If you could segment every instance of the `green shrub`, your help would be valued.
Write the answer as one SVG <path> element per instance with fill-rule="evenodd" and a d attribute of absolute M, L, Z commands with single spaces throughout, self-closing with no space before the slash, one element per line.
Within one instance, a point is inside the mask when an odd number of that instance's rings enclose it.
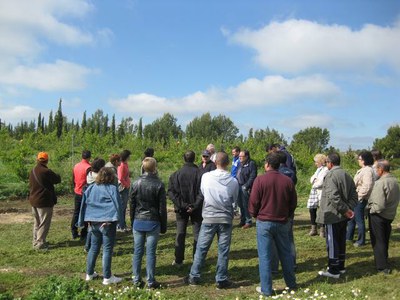
<path fill-rule="evenodd" d="M 123 287 L 119 285 L 115 286 L 103 287 L 95 289 L 90 287 L 88 283 L 77 277 L 71 278 L 56 276 L 51 276 L 48 280 L 34 289 L 25 299 L 32 300 L 92 300 L 110 300 L 117 299 L 121 300 L 136 299 L 166 299 L 160 291 L 155 291 L 147 289 L 139 289 L 131 285 Z M 11 298 L 3 298 L 6 299 L 12 299 L 12 295 Z"/>

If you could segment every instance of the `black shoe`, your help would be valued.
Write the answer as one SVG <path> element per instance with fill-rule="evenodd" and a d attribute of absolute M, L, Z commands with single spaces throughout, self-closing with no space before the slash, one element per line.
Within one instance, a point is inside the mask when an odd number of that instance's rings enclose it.
<path fill-rule="evenodd" d="M 217 287 L 218 290 L 223 289 L 227 289 L 231 287 L 232 287 L 233 283 L 232 281 L 228 280 L 223 280 L 225 281 L 221 281 L 216 283 Z"/>
<path fill-rule="evenodd" d="M 199 279 L 192 278 L 189 276 L 188 276 L 184 278 L 184 282 L 189 285 L 192 286 L 198 286 L 200 283 Z"/>
<path fill-rule="evenodd" d="M 385 275 L 389 275 L 391 273 L 391 269 L 385 269 L 381 270 L 378 270 L 378 272 L 384 274 Z"/>
<path fill-rule="evenodd" d="M 141 280 L 137 282 L 133 282 L 134 286 L 138 288 L 143 288 L 145 285 L 145 283 Z"/>
<path fill-rule="evenodd" d="M 72 234 L 72 239 L 76 239 L 80 237 L 78 233 L 78 232 L 73 231 L 71 232 Z"/>
<path fill-rule="evenodd" d="M 148 283 L 148 288 L 151 289 L 158 289 L 162 286 L 161 285 L 159 282 L 155 281 L 151 283 Z"/>

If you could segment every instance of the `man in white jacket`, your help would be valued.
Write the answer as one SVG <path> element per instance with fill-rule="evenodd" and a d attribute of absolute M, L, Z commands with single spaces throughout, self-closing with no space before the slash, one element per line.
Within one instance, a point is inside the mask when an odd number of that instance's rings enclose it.
<path fill-rule="evenodd" d="M 202 214 L 203 220 L 201 227 L 193 263 L 187 280 L 190 285 L 198 285 L 200 282 L 200 270 L 205 260 L 207 253 L 216 233 L 218 237 L 218 256 L 216 272 L 216 283 L 218 289 L 223 289 L 231 286 L 232 282 L 228 280 L 228 265 L 231 240 L 232 226 L 232 221 L 234 216 L 233 205 L 237 199 L 239 191 L 239 186 L 237 180 L 226 170 L 229 165 L 229 158 L 226 152 L 218 152 L 216 158 L 217 169 L 204 174 L 201 181 L 201 192 L 204 198 Z"/>

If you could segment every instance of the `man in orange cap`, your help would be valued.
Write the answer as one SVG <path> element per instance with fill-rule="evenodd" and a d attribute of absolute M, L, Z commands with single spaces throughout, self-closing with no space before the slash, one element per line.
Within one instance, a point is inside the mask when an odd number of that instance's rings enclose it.
<path fill-rule="evenodd" d="M 33 248 L 37 250 L 48 250 L 48 244 L 46 240 L 50 227 L 53 211 L 53 206 L 57 203 L 57 199 L 54 188 L 54 184 L 57 184 L 61 182 L 61 177 L 47 167 L 49 157 L 46 152 L 40 152 L 37 156 L 37 165 L 34 167 L 29 176 L 29 188 L 30 186 L 29 200 L 32 207 L 32 211 L 34 219 L 33 238 Z"/>

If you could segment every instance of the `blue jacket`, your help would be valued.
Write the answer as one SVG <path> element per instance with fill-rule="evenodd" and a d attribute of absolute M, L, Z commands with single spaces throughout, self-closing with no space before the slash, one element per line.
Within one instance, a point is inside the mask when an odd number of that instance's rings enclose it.
<path fill-rule="evenodd" d="M 85 222 L 111 222 L 122 221 L 122 212 L 120 195 L 116 186 L 112 184 L 91 184 L 86 190 L 83 195 L 77 227 L 83 227 Z M 122 226 L 124 224 L 119 224 Z"/>
<path fill-rule="evenodd" d="M 238 155 L 237 157 L 233 157 L 232 161 L 232 165 L 231 172 L 232 177 L 236 178 L 237 171 L 240 165 L 240 159 Z"/>

